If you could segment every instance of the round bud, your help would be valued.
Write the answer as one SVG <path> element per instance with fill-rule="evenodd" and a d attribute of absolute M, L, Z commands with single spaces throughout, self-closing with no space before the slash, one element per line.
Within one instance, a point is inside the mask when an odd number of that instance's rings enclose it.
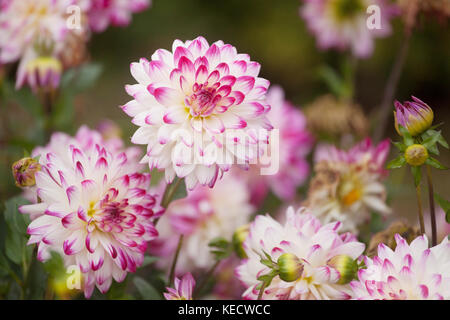
<path fill-rule="evenodd" d="M 278 258 L 277 263 L 279 270 L 279 276 L 283 281 L 290 282 L 298 280 L 301 276 L 303 272 L 303 265 L 300 260 L 296 255 L 289 253 L 284 253 Z"/>
<path fill-rule="evenodd" d="M 329 260 L 327 264 L 337 270 L 340 274 L 340 278 L 337 284 L 347 284 L 356 277 L 358 270 L 358 262 L 349 256 L 345 255 L 337 255 Z"/>
<path fill-rule="evenodd" d="M 240 227 L 235 231 L 232 238 L 232 242 L 234 250 L 239 258 L 243 259 L 247 259 L 247 255 L 243 247 L 243 243 L 247 237 L 249 232 L 249 226 L 248 224 Z"/>
<path fill-rule="evenodd" d="M 39 163 L 34 159 L 29 157 L 26 157 L 15 162 L 12 166 L 12 171 L 15 181 L 16 185 L 19 187 L 30 187 L 35 185 L 35 176 L 36 172 L 40 171 L 41 167 Z"/>
<path fill-rule="evenodd" d="M 407 163 L 412 166 L 418 166 L 423 165 L 428 158 L 429 155 L 427 150 L 423 145 L 417 144 L 413 144 L 407 148 L 404 155 Z"/>

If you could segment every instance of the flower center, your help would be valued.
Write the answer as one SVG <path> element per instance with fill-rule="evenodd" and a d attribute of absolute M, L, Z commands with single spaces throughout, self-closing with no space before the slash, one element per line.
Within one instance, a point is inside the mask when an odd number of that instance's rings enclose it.
<path fill-rule="evenodd" d="M 186 104 L 189 106 L 191 115 L 195 117 L 200 116 L 206 116 L 210 115 L 213 111 L 217 102 L 216 97 L 216 89 L 212 87 L 204 88 L 200 84 L 199 88 L 194 88 L 194 92 L 191 96 L 186 99 Z"/>
<path fill-rule="evenodd" d="M 340 197 L 342 204 L 348 207 L 352 205 L 356 202 L 360 200 L 362 196 L 362 191 L 358 181 L 344 181 L 339 187 L 338 193 Z"/>
<path fill-rule="evenodd" d="M 335 16 L 339 21 L 346 20 L 354 18 L 358 13 L 363 12 L 364 8 L 363 4 L 361 0 L 335 0 L 331 2 L 332 10 Z"/>

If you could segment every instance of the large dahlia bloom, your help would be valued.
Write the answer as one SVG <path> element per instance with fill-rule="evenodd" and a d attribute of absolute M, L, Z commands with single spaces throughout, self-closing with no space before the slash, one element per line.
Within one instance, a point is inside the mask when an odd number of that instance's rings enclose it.
<path fill-rule="evenodd" d="M 397 245 L 394 251 L 382 243 L 378 248 L 378 255 L 371 259 L 366 256 L 365 261 L 366 268 L 359 271 L 358 276 L 359 280 L 350 283 L 356 299 L 411 300 L 434 299 L 450 299 L 450 244 L 447 238 L 433 248 L 428 248 L 428 239 L 424 236 L 420 236 L 408 245 L 407 241 L 397 234 L 395 238 Z"/>
<path fill-rule="evenodd" d="M 391 211 L 386 204 L 386 190 L 381 181 L 385 174 L 384 164 L 390 148 L 389 141 L 385 140 L 377 146 L 373 146 L 370 139 L 367 139 L 347 151 L 337 149 L 333 146 L 319 146 L 316 152 L 315 159 L 316 163 L 315 168 L 316 174 L 311 183 L 306 204 L 317 217 L 324 223 L 340 220 L 343 224 L 343 230 L 357 233 L 357 227 L 369 219 L 371 210 L 386 214 Z"/>
<path fill-rule="evenodd" d="M 132 122 L 139 127 L 131 139 L 133 143 L 147 145 L 147 153 L 142 161 L 150 164 L 150 169 L 157 168 L 165 171 L 166 182 L 171 182 L 176 175 L 185 179 L 188 188 L 193 189 L 198 182 L 203 185 L 213 186 L 218 177 L 234 163 L 245 165 L 257 158 L 260 153 L 259 142 L 267 143 L 268 131 L 272 128 L 265 115 L 271 109 L 264 99 L 269 84 L 268 80 L 258 77 L 260 67 L 258 63 L 250 61 L 250 57 L 245 54 L 238 54 L 235 47 L 218 41 L 210 45 L 202 36 L 194 40 L 183 42 L 175 39 L 171 52 L 160 48 L 153 54 L 150 61 L 143 58 L 139 61 L 131 64 L 131 73 L 138 83 L 126 86 L 126 91 L 135 98 L 122 107 L 125 112 L 133 118 Z"/>
<path fill-rule="evenodd" d="M 37 256 L 40 261 L 46 261 L 50 256 L 51 251 L 55 251 L 63 256 L 66 266 L 76 265 L 83 274 L 85 296 L 90 297 L 96 285 L 103 294 L 109 289 L 113 279 L 119 282 L 123 280 L 128 272 L 134 272 L 137 266 L 142 264 L 148 241 L 153 239 L 158 235 L 151 220 L 160 213 L 154 210 L 156 201 L 154 196 L 149 194 L 150 175 L 138 173 L 139 166 L 130 162 L 126 151 L 102 142 L 100 134 L 82 128 L 74 139 L 62 134 L 55 134 L 49 145 L 42 149 L 35 150 L 40 156 L 39 162 L 42 168 L 35 176 L 36 182 L 36 195 L 39 199 L 38 203 L 22 206 L 19 211 L 30 215 L 32 221 L 28 227 L 29 244 L 37 243 L 38 249 Z"/>
<path fill-rule="evenodd" d="M 336 48 L 341 50 L 346 49 L 350 49 L 355 56 L 362 58 L 370 56 L 374 49 L 374 38 L 388 36 L 391 32 L 391 28 L 390 21 L 395 13 L 394 7 L 390 5 L 384 0 L 305 0 L 305 4 L 300 9 L 300 15 L 304 18 L 309 29 L 317 38 L 318 46 L 322 49 Z M 380 23 L 379 28 L 368 29 L 367 21 L 370 15 L 366 12 L 367 8 L 372 5 L 378 6 L 380 13 Z"/>
<path fill-rule="evenodd" d="M 288 282 L 281 280 L 279 276 L 275 276 L 270 285 L 264 290 L 263 299 L 319 300 L 326 299 L 350 299 L 352 292 L 348 284 L 337 284 L 342 274 L 328 263 L 333 257 L 345 255 L 356 260 L 364 250 L 364 244 L 357 241 L 355 237 L 349 233 L 343 234 L 338 233 L 341 224 L 337 222 L 324 225 L 304 208 L 295 211 L 291 206 L 287 211 L 286 223 L 282 225 L 269 216 L 258 215 L 251 225 L 249 234 L 244 243 L 244 248 L 248 257 L 236 270 L 236 274 L 247 288 L 242 297 L 255 300 L 259 293 L 258 285 L 262 282 L 257 280 L 257 277 L 270 273 L 270 268 L 261 263 L 261 258 L 268 254 L 274 262 L 284 253 L 292 254 L 299 258 L 303 266 L 303 271 L 300 277 L 294 281 Z"/>
<path fill-rule="evenodd" d="M 95 32 L 103 32 L 109 25 L 120 26 L 127 26 L 130 22 L 132 18 L 132 14 L 135 13 L 140 12 L 148 8 L 151 4 L 151 0 L 81 0 L 86 6 L 91 29 Z"/>
<path fill-rule="evenodd" d="M 209 242 L 215 238 L 220 237 L 230 240 L 235 230 L 248 222 L 254 208 L 249 204 L 250 196 L 245 183 L 232 175 L 229 175 L 217 183 L 213 189 L 203 186 L 198 186 L 183 199 L 176 200 L 170 203 L 163 216 L 160 220 L 157 227 L 159 234 L 158 239 L 152 241 L 151 254 L 163 257 L 158 262 L 163 269 L 169 266 L 175 252 L 180 234 L 184 234 L 183 246 L 178 259 L 177 272 L 185 272 L 209 268 L 214 262 L 214 256 L 210 253 Z"/>
<path fill-rule="evenodd" d="M 79 36 L 85 32 L 82 20 L 78 29 L 70 29 L 67 22 L 68 16 L 68 9 L 71 5 L 78 4 L 77 0 L 7 0 L 1 2 L 0 19 L 0 64 L 12 63 L 20 60 L 16 82 L 16 86 L 20 87 L 27 83 L 34 89 L 39 86 L 57 87 L 59 83 L 59 76 L 62 71 L 62 66 L 58 57 L 68 50 L 68 40 L 75 35 Z"/>
<path fill-rule="evenodd" d="M 310 151 L 313 141 L 312 137 L 306 129 L 306 120 L 302 112 L 285 99 L 284 90 L 278 86 L 272 86 L 267 94 L 267 102 L 271 107 L 267 117 L 273 126 L 274 130 L 278 130 L 278 135 L 271 135 L 268 148 L 271 150 L 271 156 L 267 158 L 269 164 L 260 164 L 267 167 L 272 166 L 278 168 L 277 173 L 262 176 L 260 166 L 251 166 L 249 181 L 253 202 L 256 204 L 260 203 L 266 195 L 269 188 L 280 198 L 284 200 L 292 200 L 295 196 L 296 192 L 296 188 L 302 185 L 308 176 L 309 172 L 309 166 L 305 158 Z M 273 161 L 278 161 L 278 164 L 274 164 Z"/>

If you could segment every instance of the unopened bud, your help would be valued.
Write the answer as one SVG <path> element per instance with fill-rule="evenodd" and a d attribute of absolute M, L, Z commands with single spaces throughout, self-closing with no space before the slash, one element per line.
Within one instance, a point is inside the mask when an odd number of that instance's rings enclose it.
<path fill-rule="evenodd" d="M 416 136 L 422 133 L 428 129 L 432 124 L 434 116 L 433 111 L 426 103 L 415 97 L 411 97 L 413 101 L 407 101 L 402 104 L 396 100 L 395 105 L 395 112 L 394 110 L 395 125 L 397 132 L 402 135 L 399 129 L 399 125 L 405 128 L 412 136 Z"/>
<path fill-rule="evenodd" d="M 300 260 L 296 255 L 289 253 L 284 253 L 278 258 L 277 263 L 279 270 L 279 276 L 283 281 L 290 282 L 298 280 L 301 276 L 303 272 L 304 267 Z"/>
<path fill-rule="evenodd" d="M 27 157 L 13 163 L 12 167 L 12 171 L 15 181 L 16 185 L 19 187 L 29 187 L 35 185 L 35 173 L 41 170 L 41 166 L 34 158 Z"/>
<path fill-rule="evenodd" d="M 249 226 L 248 224 L 240 227 L 234 232 L 232 240 L 233 247 L 235 251 L 239 258 L 243 259 L 247 259 L 247 255 L 243 247 L 243 243 L 247 237 L 249 232 Z"/>
<path fill-rule="evenodd" d="M 407 163 L 412 166 L 418 166 L 423 165 L 428 158 L 429 156 L 427 149 L 422 145 L 418 144 L 413 144 L 407 148 L 404 155 Z"/>
<path fill-rule="evenodd" d="M 340 274 L 340 278 L 337 284 L 347 284 L 356 277 L 358 270 L 358 265 L 357 261 L 349 256 L 345 255 L 337 255 L 329 260 L 327 264 L 337 270 Z"/>

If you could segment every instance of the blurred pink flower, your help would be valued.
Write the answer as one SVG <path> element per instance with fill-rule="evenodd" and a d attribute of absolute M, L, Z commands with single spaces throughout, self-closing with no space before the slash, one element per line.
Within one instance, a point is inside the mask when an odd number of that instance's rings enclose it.
<path fill-rule="evenodd" d="M 247 54 L 238 54 L 235 47 L 218 41 L 210 45 L 202 36 L 190 41 L 175 40 L 172 47 L 172 52 L 162 49 L 157 50 L 152 56 L 150 61 L 144 58 L 137 62 L 131 64 L 131 73 L 138 83 L 126 86 L 126 90 L 134 99 L 121 107 L 129 116 L 133 117 L 132 122 L 139 127 L 131 139 L 133 143 L 147 145 L 147 153 L 141 161 L 149 164 L 150 169 L 156 168 L 165 172 L 165 179 L 169 183 L 177 176 L 184 179 L 189 190 L 193 189 L 198 183 L 212 187 L 218 178 L 235 163 L 247 164 L 259 156 L 259 143 L 267 143 L 268 132 L 272 127 L 266 117 L 270 107 L 264 99 L 270 81 L 259 77 L 260 63 L 252 62 Z"/>
<path fill-rule="evenodd" d="M 167 287 L 166 289 L 168 292 L 163 294 L 166 300 L 193 300 L 193 292 L 195 285 L 195 280 L 191 273 L 186 273 L 181 279 L 175 278 L 174 282 L 175 288 L 171 288 Z"/>
<path fill-rule="evenodd" d="M 275 129 L 279 131 L 279 139 L 278 144 L 275 150 L 278 154 L 279 158 L 279 169 L 277 173 L 272 175 L 261 175 L 260 166 L 251 164 L 249 172 L 249 185 L 252 195 L 252 203 L 259 206 L 266 195 L 269 188 L 282 200 L 293 200 L 296 193 L 296 189 L 304 183 L 309 174 L 309 166 L 305 158 L 311 149 L 313 141 L 311 134 L 306 129 L 306 119 L 301 111 L 286 100 L 282 88 L 278 86 L 272 86 L 267 94 L 267 102 L 271 107 L 267 117 Z M 243 175 L 240 171 L 235 173 L 239 175 Z M 274 157 L 271 157 L 271 161 L 274 161 Z M 269 140 L 269 144 L 274 143 Z"/>
<path fill-rule="evenodd" d="M 198 186 L 188 194 L 186 198 L 171 202 L 164 215 L 158 223 L 157 228 L 160 236 L 150 244 L 150 254 L 162 257 L 157 263 L 163 268 L 168 268 L 175 252 L 180 234 L 184 234 L 183 246 L 179 256 L 177 267 L 177 272 L 193 271 L 197 269 L 206 269 L 214 264 L 214 258 L 209 249 L 208 245 L 210 241 L 217 237 L 222 237 L 230 241 L 235 230 L 248 222 L 253 209 L 249 202 L 249 193 L 243 180 L 232 175 L 228 175 L 218 182 L 214 188 Z"/>
<path fill-rule="evenodd" d="M 86 8 L 91 29 L 95 32 L 103 32 L 109 25 L 118 26 L 127 26 L 131 21 L 133 13 L 141 12 L 151 6 L 152 0 L 80 0 L 86 4 Z"/>
<path fill-rule="evenodd" d="M 332 221 L 339 221 L 343 223 L 342 230 L 358 233 L 358 226 L 370 219 L 370 211 L 376 211 L 386 215 L 391 211 L 386 204 L 386 191 L 384 186 L 381 182 L 386 173 L 384 164 L 391 145 L 387 139 L 375 147 L 369 137 L 347 151 L 338 149 L 334 146 L 326 145 L 318 145 L 315 156 L 315 175 L 311 182 L 305 205 L 324 223 L 328 223 Z"/>
<path fill-rule="evenodd" d="M 447 238 L 450 234 L 450 225 L 446 220 L 446 215 L 443 209 L 439 207 L 436 208 L 436 213 L 437 241 L 441 241 L 445 238 Z M 432 237 L 432 232 L 431 225 L 430 214 L 431 213 L 427 212 L 424 214 L 425 220 L 425 228 L 427 236 L 431 239 Z"/>
<path fill-rule="evenodd" d="M 59 85 L 59 81 L 62 68 L 58 56 L 68 49 L 64 42 L 72 35 L 85 33 L 84 25 L 80 25 L 80 29 L 69 29 L 67 22 L 67 8 L 72 5 L 78 4 L 78 0 L 11 0 L 1 2 L 0 19 L 0 64 L 12 63 L 20 60 L 17 74 L 16 85 L 17 89 L 27 83 L 34 89 L 40 86 L 55 88 Z"/>
<path fill-rule="evenodd" d="M 84 279 L 84 292 L 86 297 L 90 297 L 95 286 L 104 294 L 109 288 L 113 279 L 119 282 L 123 281 L 128 272 L 135 272 L 137 266 L 142 265 L 148 242 L 158 236 L 152 222 L 158 213 L 154 211 L 156 200 L 148 191 L 150 183 L 150 175 L 138 173 L 140 166 L 128 159 L 127 152 L 118 147 L 117 143 L 109 145 L 103 142 L 99 133 L 82 126 L 74 139 L 62 133 L 54 133 L 49 145 L 43 148 L 38 148 L 32 153 L 40 155 L 39 163 L 43 169 L 36 174 L 36 184 L 35 195 L 41 200 L 37 203 L 20 207 L 20 211 L 30 215 L 32 221 L 26 230 L 30 235 L 29 244 L 37 243 L 38 247 L 37 257 L 41 261 L 48 260 L 51 251 L 55 251 L 63 257 L 66 266 L 75 265 L 79 267 Z"/>
<path fill-rule="evenodd" d="M 381 300 L 399 300 L 450 299 L 450 244 L 446 237 L 440 244 L 428 249 L 428 239 L 424 236 L 419 236 L 409 245 L 398 233 L 395 237 L 397 245 L 394 251 L 382 243 L 378 247 L 378 255 L 372 259 L 365 256 L 366 268 L 358 270 L 358 281 L 352 281 L 351 285 L 356 299 Z"/>
<path fill-rule="evenodd" d="M 384 0 L 305 0 L 305 4 L 300 9 L 300 15 L 305 19 L 307 26 L 312 33 L 316 36 L 318 45 L 322 49 L 336 48 L 341 50 L 346 49 L 350 49 L 354 56 L 361 58 L 367 57 L 371 55 L 374 49 L 374 39 L 378 37 L 384 37 L 389 35 L 392 31 L 390 21 L 397 11 L 396 7 L 388 3 Z M 376 5 L 380 10 L 380 28 L 369 29 L 367 25 L 367 21 L 370 15 L 366 12 L 367 8 L 372 5 Z"/>
<path fill-rule="evenodd" d="M 363 252 L 365 245 L 357 241 L 355 236 L 349 233 L 343 234 L 337 233 L 342 223 L 338 222 L 323 225 L 305 208 L 301 208 L 296 211 L 291 206 L 286 213 L 286 223 L 282 225 L 269 216 L 258 215 L 251 225 L 249 235 L 244 243 L 244 248 L 248 258 L 243 260 L 240 266 L 236 270 L 236 275 L 247 288 L 243 295 L 244 299 L 257 299 L 259 292 L 258 286 L 261 282 L 258 277 L 267 274 L 272 270 L 260 261 L 267 253 L 275 263 L 282 254 L 289 253 L 295 255 L 301 262 L 304 270 L 299 278 L 291 282 L 284 281 L 277 275 L 265 290 L 262 298 L 280 300 L 286 299 L 297 300 L 350 299 L 352 292 L 348 284 L 338 284 L 341 276 L 339 271 L 328 264 L 329 260 L 336 256 L 345 255 L 357 260 Z"/>

